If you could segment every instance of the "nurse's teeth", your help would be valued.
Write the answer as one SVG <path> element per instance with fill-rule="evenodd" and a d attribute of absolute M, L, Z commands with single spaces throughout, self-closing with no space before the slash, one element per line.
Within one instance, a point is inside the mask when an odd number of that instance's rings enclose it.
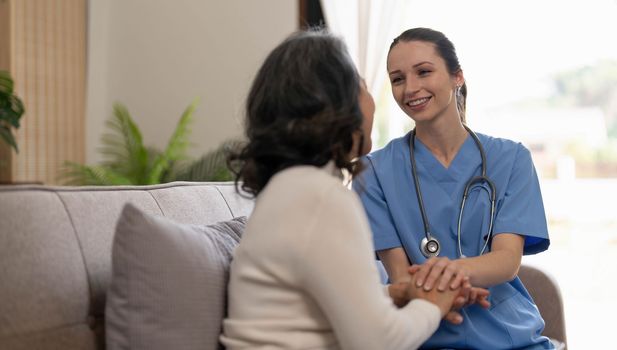
<path fill-rule="evenodd" d="M 410 106 L 415 106 L 426 102 L 430 99 L 428 98 L 421 98 L 423 99 L 419 99 L 408 102 L 409 107 Z"/>

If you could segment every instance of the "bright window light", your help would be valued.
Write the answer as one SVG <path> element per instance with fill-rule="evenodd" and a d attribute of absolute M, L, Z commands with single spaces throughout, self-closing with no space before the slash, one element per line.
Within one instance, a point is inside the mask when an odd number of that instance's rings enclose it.
<path fill-rule="evenodd" d="M 614 296 L 617 285 L 617 218 L 613 201 L 617 196 L 617 46 L 614 41 L 617 30 L 617 0 L 552 0 L 486 1 L 482 0 L 452 1 L 441 0 L 425 1 L 410 0 L 404 10 L 406 18 L 399 32 L 412 27 L 427 27 L 443 31 L 455 44 L 468 86 L 467 119 L 471 128 L 479 132 L 520 141 L 531 149 L 540 177 L 552 244 L 548 251 L 535 256 L 525 256 L 522 262 L 542 267 L 557 279 L 564 298 L 569 349 L 596 349 L 610 347 L 613 328 L 612 315 L 617 314 L 617 303 Z M 382 93 L 378 95 L 374 143 L 377 149 L 393 138 L 401 136 L 411 128 L 411 121 L 400 110 L 392 98 L 387 80 Z"/>

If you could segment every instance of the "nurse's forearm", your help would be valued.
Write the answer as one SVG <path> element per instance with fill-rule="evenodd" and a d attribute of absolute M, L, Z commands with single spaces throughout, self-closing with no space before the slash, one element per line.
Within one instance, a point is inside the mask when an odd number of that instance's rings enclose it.
<path fill-rule="evenodd" d="M 457 260 L 468 273 L 472 285 L 482 287 L 488 287 L 509 281 L 516 277 L 520 266 L 523 252 L 524 242 L 524 237 L 514 234 L 508 234 L 502 233 L 494 237 L 492 243 L 491 252 L 477 257 L 465 258 Z"/>
<path fill-rule="evenodd" d="M 506 251 L 494 251 L 478 257 L 460 259 L 460 262 L 465 266 L 465 270 L 469 271 L 470 283 L 474 286 L 486 288 L 512 280 L 517 275 L 520 264 L 520 256 L 518 259 L 513 253 Z"/>

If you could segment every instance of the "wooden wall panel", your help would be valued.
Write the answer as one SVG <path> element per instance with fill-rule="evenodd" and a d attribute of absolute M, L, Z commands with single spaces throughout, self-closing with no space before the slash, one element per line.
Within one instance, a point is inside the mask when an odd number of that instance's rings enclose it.
<path fill-rule="evenodd" d="M 10 2 L 7 0 L 0 0 L 0 70 L 10 70 L 10 61 L 11 43 L 10 36 L 11 38 L 10 26 L 11 22 L 10 9 Z M 7 144 L 0 140 L 0 183 L 8 182 L 11 181 L 12 165 L 12 151 Z"/>
<path fill-rule="evenodd" d="M 86 24 L 86 0 L 3 0 L 10 2 L 11 30 L 12 47 L 10 53 L 11 72 L 14 77 L 17 95 L 21 97 L 26 108 L 21 127 L 17 132 L 17 141 L 21 151 L 12 157 L 11 179 L 15 182 L 39 182 L 47 184 L 56 184 L 59 169 L 66 160 L 83 162 L 85 158 L 84 146 L 85 126 Z"/>

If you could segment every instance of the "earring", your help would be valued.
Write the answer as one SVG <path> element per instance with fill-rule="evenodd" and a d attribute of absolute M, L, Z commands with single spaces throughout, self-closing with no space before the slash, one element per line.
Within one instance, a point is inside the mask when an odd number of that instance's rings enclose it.
<path fill-rule="evenodd" d="M 458 99 L 462 98 L 462 87 L 461 85 L 457 85 L 456 90 L 456 95 Z"/>

